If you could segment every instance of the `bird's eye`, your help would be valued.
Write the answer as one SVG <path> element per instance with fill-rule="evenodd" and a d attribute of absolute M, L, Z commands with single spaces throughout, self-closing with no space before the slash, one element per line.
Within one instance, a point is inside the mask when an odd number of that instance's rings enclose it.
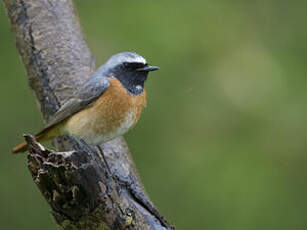
<path fill-rule="evenodd" d="M 124 67 L 129 69 L 134 70 L 144 67 L 146 64 L 142 63 L 132 62 L 125 62 L 123 63 Z"/>

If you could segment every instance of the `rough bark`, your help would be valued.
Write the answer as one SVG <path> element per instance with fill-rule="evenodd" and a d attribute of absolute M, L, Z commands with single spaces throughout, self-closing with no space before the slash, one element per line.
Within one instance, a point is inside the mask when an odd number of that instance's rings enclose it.
<path fill-rule="evenodd" d="M 38 143 L 29 134 L 24 136 L 29 145 L 28 166 L 34 181 L 51 207 L 53 215 L 57 223 L 65 229 L 83 229 L 87 230 L 106 229 L 140 229 L 144 230 L 173 229 L 164 219 L 150 201 L 139 179 L 126 143 L 122 136 L 101 146 L 110 169 L 108 170 L 102 156 L 90 146 L 83 142 L 75 140 L 68 136 L 57 138 L 54 142 L 57 151 L 48 150 Z M 27 71 L 30 86 L 35 93 L 41 111 L 46 122 L 53 115 L 64 102 L 68 100 L 72 93 L 89 78 L 95 67 L 94 59 L 85 42 L 80 27 L 78 19 L 74 12 L 72 0 L 4 0 L 11 26 L 16 38 L 17 47 Z"/>

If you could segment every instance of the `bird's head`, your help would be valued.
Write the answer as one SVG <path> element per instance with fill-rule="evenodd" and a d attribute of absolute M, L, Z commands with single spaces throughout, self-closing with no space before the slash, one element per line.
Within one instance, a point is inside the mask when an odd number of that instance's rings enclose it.
<path fill-rule="evenodd" d="M 135 53 L 131 52 L 123 52 L 114 55 L 109 59 L 103 67 L 105 74 L 109 77 L 118 79 L 131 95 L 139 95 L 143 92 L 144 84 L 150 71 L 154 71 L 160 68 L 156 66 L 152 66 L 148 65 L 146 60 L 141 56 Z"/>

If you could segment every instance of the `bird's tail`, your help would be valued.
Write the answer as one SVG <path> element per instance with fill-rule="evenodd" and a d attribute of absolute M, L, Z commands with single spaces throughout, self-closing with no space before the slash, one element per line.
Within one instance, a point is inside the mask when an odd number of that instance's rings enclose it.
<path fill-rule="evenodd" d="M 27 151 L 28 147 L 28 145 L 26 141 L 25 141 L 21 143 L 16 146 L 12 149 L 12 153 L 16 154 L 18 153 L 22 153 L 26 151 Z"/>
<path fill-rule="evenodd" d="M 27 151 L 28 149 L 28 143 L 25 141 L 21 143 L 16 146 L 12 149 L 12 153 L 14 154 L 23 153 Z M 37 135 L 36 134 L 34 138 L 38 141 L 42 140 L 44 135 L 40 134 Z"/>
<path fill-rule="evenodd" d="M 37 134 L 36 134 L 34 138 L 39 142 L 40 141 L 47 141 L 52 139 L 59 135 L 61 133 L 58 133 L 58 127 L 51 126 L 51 127 L 46 128 Z M 26 141 L 23 142 L 16 146 L 12 149 L 12 153 L 14 154 L 26 152 L 28 149 L 28 145 Z"/>

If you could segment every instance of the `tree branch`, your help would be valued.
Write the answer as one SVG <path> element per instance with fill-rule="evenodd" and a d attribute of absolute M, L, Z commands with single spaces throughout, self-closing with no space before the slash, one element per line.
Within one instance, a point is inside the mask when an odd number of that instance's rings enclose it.
<path fill-rule="evenodd" d="M 53 215 L 57 223 L 65 229 L 99 230 L 97 229 L 133 229 L 146 230 L 173 229 L 159 213 L 147 196 L 138 176 L 126 143 L 124 139 L 120 137 L 101 146 L 111 169 L 111 173 L 108 171 L 102 156 L 85 143 L 75 140 L 68 136 L 57 138 L 54 142 L 56 149 L 62 152 L 55 152 L 45 148 L 29 135 L 24 136 L 29 145 L 28 166 L 34 181 L 51 207 Z M 16 38 L 17 47 L 27 71 L 30 86 L 35 93 L 43 116 L 46 121 L 56 112 L 61 105 L 67 101 L 74 91 L 80 87 L 90 76 L 95 67 L 94 59 L 85 42 L 71 0 L 4 0 L 11 26 Z"/>

